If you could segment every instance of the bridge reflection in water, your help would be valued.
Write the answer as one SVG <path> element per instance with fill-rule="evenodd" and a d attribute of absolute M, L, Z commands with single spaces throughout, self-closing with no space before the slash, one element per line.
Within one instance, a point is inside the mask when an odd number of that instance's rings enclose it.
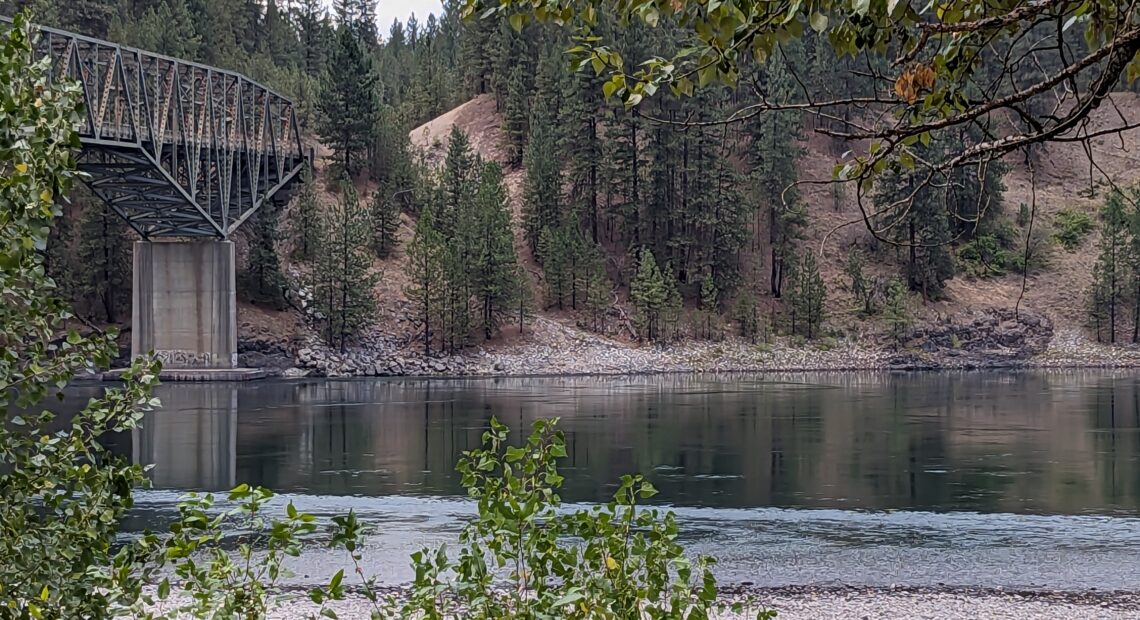
<path fill-rule="evenodd" d="M 217 385 L 205 390 L 200 386 L 181 384 L 163 388 L 163 399 L 173 405 L 174 411 L 153 412 L 147 415 L 141 428 L 132 433 L 131 452 L 133 463 L 144 465 L 155 465 L 150 475 L 153 484 L 158 488 L 222 490 L 237 486 L 238 420 L 238 389 L 231 385 Z"/>

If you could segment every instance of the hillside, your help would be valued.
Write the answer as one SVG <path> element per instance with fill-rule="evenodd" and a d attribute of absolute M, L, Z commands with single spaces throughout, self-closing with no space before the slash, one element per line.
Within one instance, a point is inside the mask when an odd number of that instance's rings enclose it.
<path fill-rule="evenodd" d="M 580 329 L 574 314 L 540 309 L 521 335 L 513 324 L 491 341 L 480 341 L 466 354 L 449 360 L 448 371 L 480 372 L 506 368 L 516 372 L 619 372 L 652 369 L 767 367 L 771 368 L 881 366 L 882 356 L 858 357 L 858 343 L 879 338 L 883 325 L 858 316 L 842 268 L 850 246 L 870 247 L 871 241 L 854 200 L 835 194 L 830 186 L 805 184 L 802 189 L 809 215 L 803 243 L 819 255 L 821 272 L 828 286 L 829 329 L 852 340 L 841 353 L 815 351 L 798 362 L 787 361 L 795 343 L 773 343 L 783 353 L 762 364 L 747 345 L 692 343 L 680 354 L 664 357 L 629 339 L 629 334 L 614 326 L 603 336 Z M 1059 210 L 1072 207 L 1094 216 L 1103 200 L 1105 180 L 1126 185 L 1140 177 L 1131 148 L 1140 137 L 1136 130 L 1119 137 L 1099 138 L 1093 144 L 1096 165 L 1091 172 L 1081 144 L 1051 144 L 1041 151 L 1036 170 L 1036 218 L 1032 226 L 1050 229 Z M 506 166 L 504 123 L 491 95 L 480 95 L 408 132 L 416 156 L 432 167 L 442 163 L 452 126 L 468 134 L 474 149 L 484 159 L 503 163 L 512 212 L 516 250 L 530 275 L 536 298 L 543 288 L 542 272 L 521 236 L 521 190 L 526 170 Z M 1095 347 L 1084 332 L 1086 293 L 1090 285 L 1098 238 L 1095 230 L 1072 253 L 1055 247 L 1048 267 L 1027 277 L 1020 309 L 1047 317 L 1069 348 L 1060 357 L 1107 355 L 1111 363 L 1129 363 L 1118 353 Z M 399 234 L 401 242 L 391 256 L 374 264 L 383 275 L 375 292 L 380 304 L 375 325 L 364 346 L 383 349 L 379 356 L 415 356 L 418 327 L 404 293 L 407 282 L 405 244 L 412 237 L 415 221 L 404 213 Z M 932 325 L 969 320 L 974 313 L 991 308 L 1013 308 L 1022 292 L 1022 276 L 1012 273 L 982 280 L 959 274 L 948 282 L 944 299 L 926 304 L 912 303 L 920 322 Z M 244 305 L 240 313 L 244 339 L 290 341 L 289 349 L 319 346 L 296 312 L 275 313 Z M 800 180 L 829 180 L 839 147 L 808 131 L 799 165 Z M 1032 203 L 1030 172 L 1023 161 L 1011 160 L 1005 180 L 1004 211 L 1011 220 L 1021 203 Z M 1115 108 L 1104 107 L 1093 120 L 1094 127 L 1107 114 L 1140 115 L 1140 96 L 1129 93 L 1114 96 Z M 872 261 L 868 271 L 885 275 L 899 270 L 889 259 Z M 618 289 L 612 313 L 630 316 L 626 290 Z M 760 298 L 766 312 L 778 311 L 779 302 L 768 297 Z M 327 152 L 318 146 L 318 175 L 325 169 Z M 369 200 L 374 187 L 361 184 L 362 200 Z M 327 191 L 321 193 L 322 204 L 332 204 L 336 197 Z M 286 268 L 296 276 L 299 266 L 290 265 Z M 761 283 L 764 275 L 745 274 Z M 574 356 L 559 355 L 574 350 Z"/>
<path fill-rule="evenodd" d="M 1091 169 L 1081 143 L 1050 144 L 1042 149 L 1036 173 L 1036 196 L 1037 218 L 1032 225 L 1050 230 L 1058 211 L 1069 206 L 1095 215 L 1103 200 L 1106 181 L 1127 186 L 1140 178 L 1140 160 L 1132 149 L 1140 140 L 1140 128 L 1119 136 L 1095 138 L 1092 144 L 1095 166 Z M 1098 237 L 1094 230 L 1074 252 L 1055 247 L 1049 267 L 1027 278 L 1022 306 L 1045 314 L 1061 329 L 1077 330 L 1084 322 L 1084 297 L 1089 285 Z M 830 186 L 805 184 L 802 188 L 809 215 L 805 242 L 821 255 L 821 265 L 829 285 L 829 294 L 838 297 L 846 294 L 842 266 L 847 248 L 854 244 L 868 245 L 870 238 L 854 200 L 836 201 Z M 470 135 L 473 145 L 484 158 L 504 162 L 501 120 L 490 95 L 482 95 L 409 132 L 414 145 L 425 153 L 427 161 L 439 163 L 445 153 L 447 136 L 454 125 Z M 982 280 L 960 275 L 949 281 L 946 299 L 927 304 L 921 312 L 929 319 L 953 317 L 984 306 L 1014 306 L 1022 290 L 1022 277 L 1016 273 Z M 802 181 L 830 181 L 837 153 L 844 150 L 809 132 L 799 166 Z M 1011 157 L 1005 181 L 1004 210 L 1011 220 L 1021 203 L 1033 203 L 1029 169 L 1020 158 Z M 1122 115 L 1126 118 L 1140 117 L 1140 96 L 1133 93 L 1117 93 L 1113 98 L 1115 106 L 1103 106 L 1094 116 L 1089 130 L 1093 132 L 1106 115 Z M 518 220 L 519 194 L 525 170 L 515 168 L 506 176 Z M 834 317 L 842 321 L 846 316 L 840 312 Z M 1090 196 L 1090 186 L 1097 192 Z"/>

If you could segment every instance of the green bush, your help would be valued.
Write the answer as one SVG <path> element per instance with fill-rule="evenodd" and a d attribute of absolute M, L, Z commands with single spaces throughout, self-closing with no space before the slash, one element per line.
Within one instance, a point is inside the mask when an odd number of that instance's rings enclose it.
<path fill-rule="evenodd" d="M 1042 226 L 1035 225 L 1030 235 L 1028 251 L 1027 256 L 1024 233 L 1009 253 L 1009 266 L 1010 270 L 1020 274 L 1025 272 L 1027 264 L 1030 273 L 1046 269 L 1051 264 L 1057 242 Z"/>
<path fill-rule="evenodd" d="M 0 38 L 0 102 L 0 269 L 0 424 L 0 616 L 16 618 L 104 618 L 135 601 L 140 591 L 140 562 L 146 555 L 145 543 L 116 544 L 118 524 L 132 506 L 132 489 L 144 481 L 143 470 L 110 453 L 99 441 L 105 433 L 133 430 L 145 410 L 157 403 L 149 397 L 158 366 L 139 361 L 124 377 L 125 385 L 92 399 L 68 424 L 60 424 L 45 406 L 81 371 L 108 364 L 117 350 L 114 333 L 83 336 L 66 328 L 72 317 L 67 304 L 57 297 L 55 283 L 46 275 L 43 257 L 50 225 L 60 212 L 55 197 L 64 196 L 76 176 L 74 156 L 81 93 L 73 83 L 48 80 L 48 61 L 33 61 L 32 34 L 26 15 L 20 14 Z"/>
<path fill-rule="evenodd" d="M 416 576 L 409 599 L 397 617 L 447 618 L 458 617 L 472 620 L 557 618 L 561 619 L 706 618 L 718 607 L 716 582 L 710 570 L 712 559 L 687 557 L 678 541 L 679 529 L 673 512 L 641 508 L 638 503 L 653 496 L 657 490 L 640 476 L 623 476 L 611 503 L 573 512 L 563 512 L 558 492 L 563 480 L 556 462 L 566 456 L 565 440 L 555 420 L 537 420 L 524 446 L 509 446 L 507 428 L 493 418 L 483 437 L 483 448 L 464 453 L 457 468 L 471 497 L 477 501 L 478 515 L 461 532 L 458 553 L 450 557 L 445 548 L 419 550 L 412 557 Z M 360 524 L 352 515 L 338 522 L 332 539 L 349 550 L 358 566 Z M 314 600 L 323 601 L 338 597 L 343 573 L 338 573 L 329 587 L 314 592 Z M 363 592 L 374 602 L 373 617 L 389 617 L 385 606 L 367 580 Z M 774 612 L 758 611 L 756 619 L 774 619 Z"/>
<path fill-rule="evenodd" d="M 205 618 L 265 618 L 271 594 L 278 584 L 284 556 L 299 556 L 302 537 L 316 531 L 315 516 L 298 512 L 290 502 L 286 507 L 284 519 L 271 519 L 263 516 L 265 506 L 273 497 L 273 493 L 263 488 L 241 484 L 228 493 L 228 501 L 235 503 L 229 510 L 217 511 L 213 494 L 188 494 L 179 503 L 179 518 L 171 527 L 171 534 L 163 543 L 158 566 L 169 569 L 177 579 L 177 588 L 185 594 L 173 610 L 182 617 Z M 172 587 L 170 577 L 165 577 L 157 587 L 158 600 L 166 600 Z M 236 546 L 223 544 L 234 532 L 240 533 Z"/>
<path fill-rule="evenodd" d="M 985 278 L 1004 275 L 1011 258 L 1010 253 L 996 234 L 984 234 L 958 248 L 957 256 L 959 268 L 965 273 L 974 277 Z"/>
<path fill-rule="evenodd" d="M 1059 211 L 1053 223 L 1053 238 L 1068 251 L 1073 251 L 1082 243 L 1084 239 L 1094 228 L 1094 222 L 1088 214 L 1072 208 L 1066 208 Z"/>

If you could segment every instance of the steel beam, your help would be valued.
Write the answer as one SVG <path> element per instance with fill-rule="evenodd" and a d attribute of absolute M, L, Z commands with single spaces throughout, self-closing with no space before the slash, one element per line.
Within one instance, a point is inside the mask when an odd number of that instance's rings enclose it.
<path fill-rule="evenodd" d="M 169 236 L 204 236 L 228 238 L 265 203 L 297 182 L 308 163 L 300 138 L 294 106 L 289 99 L 240 74 L 52 28 L 38 27 L 37 55 L 51 58 L 52 80 L 74 80 L 82 87 L 83 122 L 79 132 L 82 146 L 80 165 L 93 191 L 145 238 Z M 11 19 L 0 15 L 0 29 L 10 27 Z"/>

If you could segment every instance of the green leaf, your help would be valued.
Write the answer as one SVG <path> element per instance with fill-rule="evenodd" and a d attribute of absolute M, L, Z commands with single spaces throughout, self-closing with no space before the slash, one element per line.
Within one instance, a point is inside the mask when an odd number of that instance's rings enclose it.
<path fill-rule="evenodd" d="M 526 16 L 522 13 L 515 13 L 510 16 L 508 21 L 513 29 L 517 32 L 521 32 L 525 24 Z"/>
<path fill-rule="evenodd" d="M 852 9 L 854 13 L 860 16 L 866 16 L 869 9 L 870 4 L 870 0 L 853 0 Z"/>
<path fill-rule="evenodd" d="M 584 599 L 585 597 L 579 590 L 574 589 L 555 601 L 552 605 L 554 607 L 561 607 L 572 604 Z"/>
<path fill-rule="evenodd" d="M 820 13 L 816 12 L 811 15 L 810 20 L 810 24 L 813 30 L 814 30 L 818 33 L 822 33 L 828 27 L 828 17 Z"/>
<path fill-rule="evenodd" d="M 653 4 L 649 4 L 647 9 L 642 16 L 643 20 L 651 27 L 657 27 L 659 21 L 660 13 Z"/>
<path fill-rule="evenodd" d="M 297 519 L 298 515 L 298 512 L 292 502 L 289 502 L 286 509 L 287 515 L 290 519 Z"/>
<path fill-rule="evenodd" d="M 170 583 L 169 578 L 164 578 L 160 583 L 158 589 L 158 596 L 160 600 L 165 600 L 169 596 L 170 590 Z"/>

